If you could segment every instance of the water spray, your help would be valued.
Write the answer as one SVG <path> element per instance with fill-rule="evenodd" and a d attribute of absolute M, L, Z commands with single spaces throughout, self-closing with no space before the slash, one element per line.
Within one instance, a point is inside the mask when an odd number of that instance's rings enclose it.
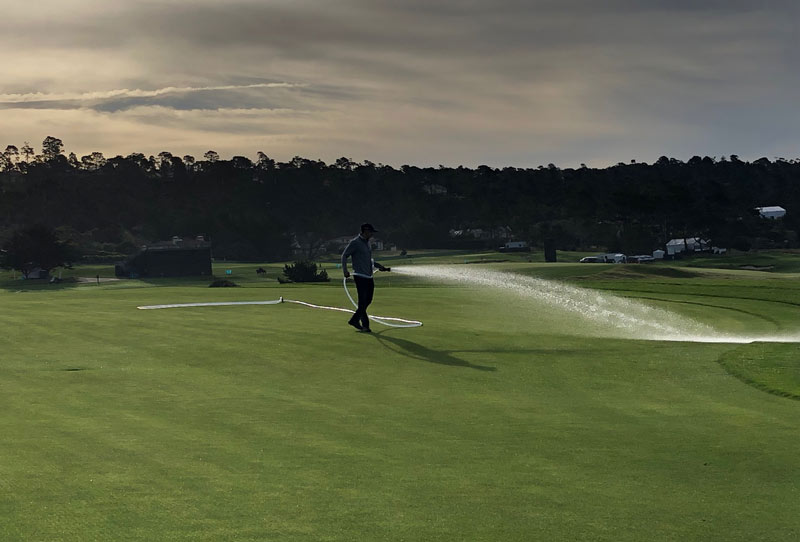
<path fill-rule="evenodd" d="M 447 265 L 414 265 L 401 268 L 404 274 L 438 281 L 478 286 L 494 292 L 507 292 L 522 301 L 529 301 L 546 305 L 563 314 L 576 316 L 596 328 L 605 336 L 641 340 L 714 343 L 791 342 L 800 342 L 800 333 L 780 335 L 740 335 L 721 332 L 708 325 L 671 311 L 651 306 L 634 299 L 625 298 L 586 288 L 579 288 L 561 282 L 484 269 L 469 269 L 465 266 Z"/>

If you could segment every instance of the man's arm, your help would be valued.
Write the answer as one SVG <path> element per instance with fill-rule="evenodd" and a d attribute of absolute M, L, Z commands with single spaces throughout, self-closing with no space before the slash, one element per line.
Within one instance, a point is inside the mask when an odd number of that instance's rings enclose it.
<path fill-rule="evenodd" d="M 350 278 L 350 273 L 347 267 L 347 260 L 350 255 L 353 251 L 352 247 L 353 243 L 352 244 L 352 240 L 347 246 L 343 252 L 341 259 L 341 263 L 343 274 L 345 278 Z"/>

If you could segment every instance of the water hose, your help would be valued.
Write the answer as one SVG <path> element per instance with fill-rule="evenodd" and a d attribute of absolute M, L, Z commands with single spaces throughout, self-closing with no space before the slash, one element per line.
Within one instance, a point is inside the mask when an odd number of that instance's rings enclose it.
<path fill-rule="evenodd" d="M 369 316 L 369 319 L 383 325 L 390 327 L 402 328 L 415 327 L 419 327 L 423 325 L 420 321 L 402 319 L 400 318 L 376 316 Z M 343 286 L 346 294 L 353 306 L 357 308 L 358 306 L 351 295 L 347 287 L 347 276 L 343 280 Z M 391 322 L 399 322 L 397 323 L 389 323 Z"/>
<path fill-rule="evenodd" d="M 191 307 L 219 306 L 240 305 L 268 305 L 279 304 L 283 302 L 283 297 L 277 300 L 259 301 L 224 302 L 199 302 L 195 303 L 173 304 L 152 305 L 144 306 L 138 306 L 137 309 L 147 310 L 152 309 L 182 308 Z"/>
<path fill-rule="evenodd" d="M 272 305 L 284 303 L 291 303 L 313 308 L 338 311 L 352 314 L 356 311 L 344 308 L 318 305 L 297 300 L 285 299 L 281 297 L 276 300 L 257 301 L 203 302 L 176 304 L 169 304 L 138 306 L 137 309 L 146 310 L 176 308 L 245 305 Z M 376 316 L 369 316 L 369 319 L 378 323 L 389 327 L 402 328 L 419 327 L 423 325 L 420 321 L 390 317 Z M 357 304 L 351 295 L 347 287 L 347 278 L 343 278 L 343 286 L 346 294 L 353 306 L 357 308 Z"/>

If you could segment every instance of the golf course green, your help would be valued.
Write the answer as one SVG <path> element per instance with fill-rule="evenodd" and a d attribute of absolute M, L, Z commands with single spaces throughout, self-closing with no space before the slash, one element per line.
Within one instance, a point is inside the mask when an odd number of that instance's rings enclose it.
<path fill-rule="evenodd" d="M 144 310 L 136 307 L 155 304 L 289 299 L 336 307 L 349 307 L 335 263 L 325 263 L 330 283 L 279 284 L 280 264 L 265 265 L 266 275 L 256 275 L 257 264 L 215 262 L 214 275 L 238 283 L 239 288 L 209 288 L 210 279 L 111 280 L 113 269 L 97 265 L 66 270 L 61 283 L 37 284 L 4 271 L 0 278 L 0 540 L 7 541 L 341 541 L 560 541 L 779 541 L 800 539 L 800 254 L 775 254 L 778 267 L 754 271 L 734 255 L 714 263 L 629 265 L 528 262 L 525 256 L 429 253 L 382 261 L 396 271 L 378 275 L 371 314 L 423 321 L 422 328 L 394 329 L 375 324 L 370 335 L 347 326 L 347 314 L 286 303 Z M 645 308 L 688 322 L 741 341 L 654 340 L 637 334 L 635 322 L 621 333 L 603 312 L 588 318 L 584 306 L 538 297 L 536 282 L 525 292 L 468 279 L 486 272 L 550 281 L 599 295 L 629 316 Z M 434 267 L 441 273 L 458 270 L 464 280 L 432 279 L 425 270 Z"/>

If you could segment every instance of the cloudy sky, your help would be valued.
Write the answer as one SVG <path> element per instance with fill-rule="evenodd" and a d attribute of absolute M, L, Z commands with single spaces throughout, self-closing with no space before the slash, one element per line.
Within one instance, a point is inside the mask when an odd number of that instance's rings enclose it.
<path fill-rule="evenodd" d="M 279 161 L 298 156 L 331 162 L 340 157 L 390 164 L 536 167 L 541 164 L 605 166 L 633 159 L 650 163 L 663 154 L 685 160 L 693 155 L 800 158 L 800 2 L 789 0 L 759 2 L 736 0 L 297 0 L 39 0 L 32 2 L 0 0 L 4 16 L 0 21 L 0 148 L 28 141 L 38 150 L 45 135 L 59 137 L 78 157 L 96 150 L 108 156 L 167 151 L 179 156 L 215 150 L 224 158 L 262 151 Z"/>

